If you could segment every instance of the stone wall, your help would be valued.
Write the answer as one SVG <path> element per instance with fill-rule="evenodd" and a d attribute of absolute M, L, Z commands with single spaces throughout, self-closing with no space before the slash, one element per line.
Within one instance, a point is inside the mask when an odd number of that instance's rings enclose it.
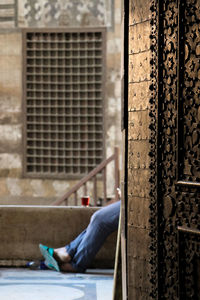
<path fill-rule="evenodd" d="M 150 123 L 149 114 L 149 108 L 150 90 L 149 91 L 150 80 L 150 0 L 130 0 L 129 17 L 129 87 L 128 110 L 128 117 L 129 121 L 128 130 L 128 228 L 128 243 L 127 247 L 128 263 L 128 299 L 135 299 L 139 300 L 149 299 L 149 292 L 150 288 L 149 281 L 150 268 L 149 261 L 149 246 L 150 242 L 149 231 L 149 206 L 150 202 L 149 195 L 149 184 L 150 172 L 149 165 L 150 161 L 149 156 L 150 147 L 149 140 L 149 127 Z"/>
<path fill-rule="evenodd" d="M 109 1 L 110 0 L 101 1 L 88 1 L 86 6 L 82 0 L 76 1 L 76 6 L 70 1 L 53 0 L 49 1 L 38 1 L 18 0 L 18 6 L 14 6 L 17 11 L 12 15 L 16 17 L 15 22 L 7 22 L 8 26 L 6 29 L 6 21 L 0 24 L 0 63 L 1 67 L 0 74 L 0 204 L 48 204 L 68 190 L 75 182 L 74 180 L 39 179 L 23 178 L 22 170 L 23 158 L 23 150 L 22 95 L 23 94 L 22 79 L 22 63 L 23 59 L 22 48 L 22 38 L 21 27 L 63 27 L 87 26 L 91 27 L 103 26 L 107 26 L 106 57 L 106 71 L 105 112 L 106 130 L 105 135 L 106 157 L 112 154 L 115 146 L 121 146 L 121 132 L 120 125 L 121 103 L 120 66 L 121 44 L 121 0 Z M 114 176 L 107 176 L 107 185 L 109 188 L 108 194 L 113 194 L 113 180 Z M 66 13 L 76 16 L 70 23 Z M 113 171 L 113 165 L 108 170 L 110 175 Z M 92 183 L 88 188 L 89 194 L 92 187 Z M 83 192 L 81 189 L 78 194 L 79 198 Z M 101 189 L 101 184 L 99 184 L 99 193 Z"/>

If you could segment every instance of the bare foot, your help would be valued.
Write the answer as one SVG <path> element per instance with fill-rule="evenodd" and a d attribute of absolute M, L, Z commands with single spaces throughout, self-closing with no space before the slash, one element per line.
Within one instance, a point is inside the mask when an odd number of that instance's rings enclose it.
<path fill-rule="evenodd" d="M 61 247 L 61 248 L 54 249 L 54 257 L 58 262 L 63 263 L 69 263 L 71 261 L 71 257 L 67 252 L 65 247 Z"/>
<path fill-rule="evenodd" d="M 61 263 L 60 270 L 64 272 L 76 273 L 77 272 L 70 263 L 63 263 L 62 265 Z"/>

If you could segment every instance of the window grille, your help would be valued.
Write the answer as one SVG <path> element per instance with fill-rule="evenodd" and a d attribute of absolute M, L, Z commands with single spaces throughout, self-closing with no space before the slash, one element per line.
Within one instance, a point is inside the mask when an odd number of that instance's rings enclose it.
<path fill-rule="evenodd" d="M 103 158 L 103 106 L 104 86 L 103 82 L 104 76 L 104 52 L 105 30 L 99 30 L 79 31 L 66 31 L 24 30 L 23 36 L 24 64 L 24 110 L 25 114 L 24 139 L 25 150 L 24 157 L 24 174 L 29 176 L 38 177 L 55 177 L 78 176 L 86 174 L 101 162 Z"/>

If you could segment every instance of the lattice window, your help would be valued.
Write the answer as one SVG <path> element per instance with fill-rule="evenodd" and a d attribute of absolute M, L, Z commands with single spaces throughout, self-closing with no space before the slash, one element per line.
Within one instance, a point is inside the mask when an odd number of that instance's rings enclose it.
<path fill-rule="evenodd" d="M 102 30 L 59 31 L 55 30 L 50 32 L 43 30 L 24 30 L 23 38 L 24 52 L 24 101 L 25 123 L 24 139 L 25 143 L 24 164 L 24 171 L 25 175 L 40 177 L 48 176 L 53 177 L 62 177 L 86 174 L 102 161 L 103 157 L 103 93 L 104 87 L 103 83 L 104 63 L 104 48 L 105 32 Z"/>

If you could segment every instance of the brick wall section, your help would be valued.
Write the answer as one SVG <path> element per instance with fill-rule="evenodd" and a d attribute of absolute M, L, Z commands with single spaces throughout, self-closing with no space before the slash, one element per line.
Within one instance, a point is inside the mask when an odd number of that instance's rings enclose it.
<path fill-rule="evenodd" d="M 149 179 L 150 175 L 149 164 L 149 154 L 150 149 L 149 140 L 149 105 L 150 91 L 149 92 L 150 79 L 150 0 L 130 0 L 129 25 L 129 88 L 128 111 L 129 116 L 128 137 L 128 299 L 135 299 L 139 300 L 149 299 L 149 289 L 150 291 L 149 278 L 150 269 L 149 260 L 149 246 L 150 242 L 149 231 Z"/>

